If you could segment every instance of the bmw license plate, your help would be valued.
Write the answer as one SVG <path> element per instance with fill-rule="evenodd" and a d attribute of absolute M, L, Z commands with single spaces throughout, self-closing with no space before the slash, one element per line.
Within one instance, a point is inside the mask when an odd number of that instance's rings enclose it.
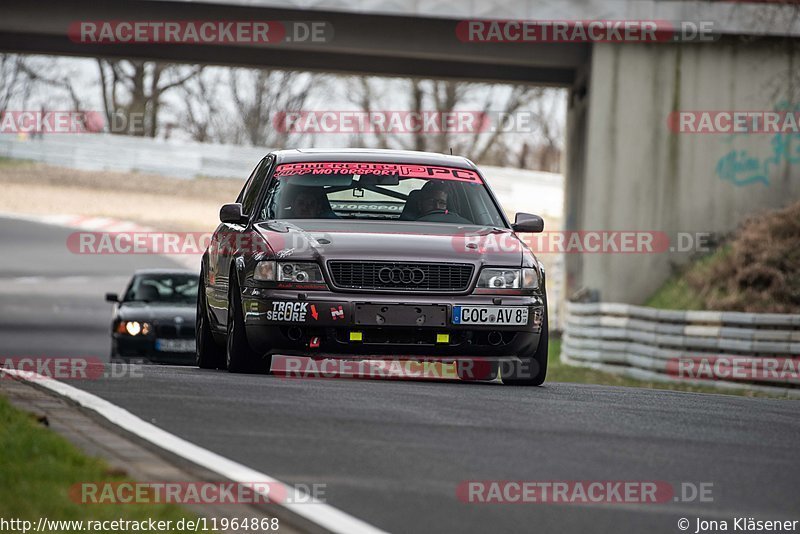
<path fill-rule="evenodd" d="M 156 339 L 155 344 L 155 350 L 162 352 L 194 352 L 196 348 L 194 339 Z"/>
<path fill-rule="evenodd" d="M 529 311 L 527 307 L 491 306 L 470 306 L 454 305 L 453 310 L 452 321 L 454 325 L 469 324 L 510 325 L 526 325 L 528 321 L 528 315 Z"/>

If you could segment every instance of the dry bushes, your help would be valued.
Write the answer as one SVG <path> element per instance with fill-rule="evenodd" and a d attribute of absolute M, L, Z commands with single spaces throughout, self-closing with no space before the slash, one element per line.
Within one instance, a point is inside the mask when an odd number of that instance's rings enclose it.
<path fill-rule="evenodd" d="M 784 209 L 765 213 L 745 220 L 727 244 L 715 254 L 715 258 L 703 267 L 690 269 L 685 276 L 690 290 L 696 291 L 706 309 L 732 311 L 789 313 L 800 313 L 800 201 Z"/>

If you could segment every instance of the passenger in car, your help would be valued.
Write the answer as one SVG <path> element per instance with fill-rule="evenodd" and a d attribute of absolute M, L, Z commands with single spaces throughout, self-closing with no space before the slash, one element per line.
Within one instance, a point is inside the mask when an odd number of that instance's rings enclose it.
<path fill-rule="evenodd" d="M 420 190 L 419 210 L 420 215 L 416 220 L 422 222 L 438 222 L 471 224 L 471 222 L 452 211 L 448 209 L 448 204 L 449 192 L 443 183 L 434 181 L 428 181 Z"/>
<path fill-rule="evenodd" d="M 285 217 L 295 219 L 322 219 L 339 218 L 332 209 L 324 189 L 316 187 L 297 187 L 293 193 L 289 195 L 289 204 L 285 210 Z"/>

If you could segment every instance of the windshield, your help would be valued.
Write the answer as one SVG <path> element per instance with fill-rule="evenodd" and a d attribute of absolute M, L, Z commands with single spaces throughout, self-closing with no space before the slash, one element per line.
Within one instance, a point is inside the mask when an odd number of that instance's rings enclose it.
<path fill-rule="evenodd" d="M 175 273 L 173 274 L 151 274 L 139 275 L 135 277 L 125 297 L 124 301 L 139 301 L 161 303 L 195 304 L 198 291 L 198 277 L 190 274 Z"/>
<path fill-rule="evenodd" d="M 403 165 L 383 163 L 298 163 L 280 165 L 275 172 L 275 178 L 260 212 L 260 220 L 285 219 L 348 219 L 431 222 L 491 226 L 506 226 L 499 212 L 480 176 L 472 170 L 416 165 Z"/>

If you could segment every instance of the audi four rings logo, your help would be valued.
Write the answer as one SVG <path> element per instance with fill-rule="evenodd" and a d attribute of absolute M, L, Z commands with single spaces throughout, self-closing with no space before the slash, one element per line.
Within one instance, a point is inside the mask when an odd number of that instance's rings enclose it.
<path fill-rule="evenodd" d="M 425 274 L 423 270 L 419 268 L 403 267 L 383 267 L 378 272 L 378 277 L 381 282 L 385 284 L 393 283 L 394 284 L 420 284 L 425 278 Z"/>

